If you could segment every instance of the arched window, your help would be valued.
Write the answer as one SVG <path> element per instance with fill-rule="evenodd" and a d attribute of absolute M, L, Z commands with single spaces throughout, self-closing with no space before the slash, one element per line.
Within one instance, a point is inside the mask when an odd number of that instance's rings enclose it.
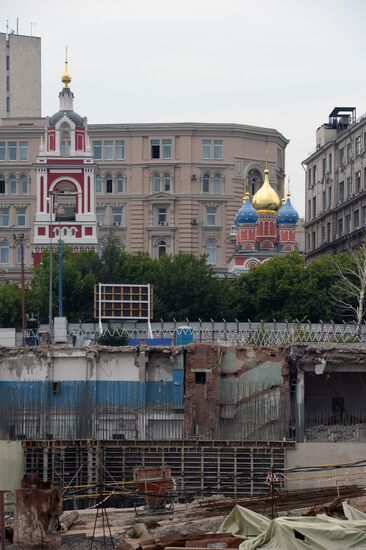
<path fill-rule="evenodd" d="M 60 148 L 61 156 L 65 156 L 66 157 L 70 155 L 71 143 L 71 133 L 69 125 L 66 122 L 61 125 L 60 130 Z"/>
<path fill-rule="evenodd" d="M 216 173 L 214 176 L 214 193 L 218 193 L 217 194 L 221 193 L 221 185 L 222 181 L 221 174 Z"/>
<path fill-rule="evenodd" d="M 202 192 L 205 193 L 209 193 L 210 181 L 210 175 L 207 173 L 205 173 L 202 178 Z"/>
<path fill-rule="evenodd" d="M 117 193 L 124 193 L 126 192 L 125 183 L 125 176 L 122 174 L 118 174 L 116 178 L 117 188 Z"/>
<path fill-rule="evenodd" d="M 169 173 L 165 173 L 163 177 L 164 187 L 164 192 L 171 192 L 171 176 Z"/>
<path fill-rule="evenodd" d="M 20 178 L 20 190 L 21 194 L 27 194 L 28 192 L 28 178 L 27 176 L 23 174 Z"/>
<path fill-rule="evenodd" d="M 22 261 L 22 249 L 23 251 L 23 259 L 24 265 L 26 262 L 26 252 L 24 244 L 23 243 L 23 248 L 19 243 L 16 247 L 16 256 L 15 261 L 16 259 L 16 265 L 21 265 Z"/>
<path fill-rule="evenodd" d="M 0 194 L 5 194 L 5 177 L 2 175 L 0 175 Z"/>
<path fill-rule="evenodd" d="M 160 174 L 158 173 L 154 173 L 152 177 L 152 191 L 153 193 L 157 193 L 160 192 Z"/>
<path fill-rule="evenodd" d="M 167 254 L 167 242 L 164 240 L 160 240 L 157 244 L 158 258 L 160 258 L 165 255 Z"/>
<path fill-rule="evenodd" d="M 9 244 L 7 240 L 2 240 L 0 243 L 0 264 L 8 264 L 9 262 Z"/>
<path fill-rule="evenodd" d="M 10 175 L 9 181 L 10 185 L 10 193 L 12 194 L 16 194 L 17 192 L 17 185 L 16 176 L 14 175 Z"/>
<path fill-rule="evenodd" d="M 217 241 L 214 239 L 209 238 L 206 242 L 206 250 L 207 260 L 206 260 L 208 264 L 212 265 L 216 264 L 217 248 Z"/>
<path fill-rule="evenodd" d="M 106 193 L 113 193 L 113 179 L 111 174 L 107 174 L 106 177 Z"/>
<path fill-rule="evenodd" d="M 248 179 L 249 189 L 252 196 L 256 193 L 261 186 L 262 184 L 262 177 L 258 169 L 251 169 L 248 174 Z"/>
<path fill-rule="evenodd" d="M 96 175 L 95 179 L 95 183 L 96 193 L 101 193 L 102 189 L 101 184 L 101 177 L 100 175 Z"/>

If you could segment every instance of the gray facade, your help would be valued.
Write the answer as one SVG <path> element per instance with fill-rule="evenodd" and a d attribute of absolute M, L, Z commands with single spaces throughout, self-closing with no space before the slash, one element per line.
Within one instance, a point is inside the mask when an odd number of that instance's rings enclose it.
<path fill-rule="evenodd" d="M 330 113 L 329 122 L 318 128 L 316 134 L 316 150 L 302 163 L 306 169 L 306 207 L 305 230 L 305 251 L 308 259 L 313 259 L 325 253 L 335 253 L 357 246 L 365 235 L 366 213 L 366 163 L 365 159 L 366 141 L 366 115 L 356 119 L 356 108 L 338 107 Z"/>
<path fill-rule="evenodd" d="M 41 39 L 38 37 L 0 33 L 0 118 L 35 117 L 41 117 Z"/>

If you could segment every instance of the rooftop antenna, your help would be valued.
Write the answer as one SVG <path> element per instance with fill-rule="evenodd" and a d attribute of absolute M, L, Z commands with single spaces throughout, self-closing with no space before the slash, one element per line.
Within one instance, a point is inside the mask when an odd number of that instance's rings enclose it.
<path fill-rule="evenodd" d="M 7 18 L 6 23 L 6 33 L 8 36 L 9 32 L 9 21 Z"/>
<path fill-rule="evenodd" d="M 16 33 L 18 36 L 19 32 L 19 19 L 17 16 L 16 23 Z"/>
<path fill-rule="evenodd" d="M 33 36 L 33 26 L 36 26 L 36 23 L 35 22 L 31 22 L 30 25 L 30 36 Z"/>

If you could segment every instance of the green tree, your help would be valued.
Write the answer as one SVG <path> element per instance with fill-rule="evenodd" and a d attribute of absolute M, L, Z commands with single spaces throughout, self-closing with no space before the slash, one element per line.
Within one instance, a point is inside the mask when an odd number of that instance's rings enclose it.
<path fill-rule="evenodd" d="M 14 327 L 20 330 L 22 323 L 21 291 L 19 286 L 12 284 L 7 283 L 0 285 L 0 328 L 10 328 Z"/>

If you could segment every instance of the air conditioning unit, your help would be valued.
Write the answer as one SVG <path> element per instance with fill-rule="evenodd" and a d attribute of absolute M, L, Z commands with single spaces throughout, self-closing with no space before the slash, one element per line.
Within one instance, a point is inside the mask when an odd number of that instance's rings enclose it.
<path fill-rule="evenodd" d="M 191 221 L 191 225 L 197 225 L 198 222 L 196 218 L 192 218 Z"/>
<path fill-rule="evenodd" d="M 191 179 L 191 181 L 197 181 L 197 175 L 196 174 L 192 174 Z"/>

